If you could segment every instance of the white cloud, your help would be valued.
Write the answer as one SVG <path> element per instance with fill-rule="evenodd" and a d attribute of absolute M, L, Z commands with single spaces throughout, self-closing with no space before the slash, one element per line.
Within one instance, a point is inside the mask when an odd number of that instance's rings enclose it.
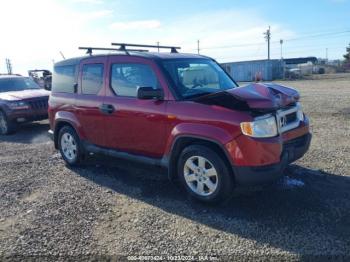
<path fill-rule="evenodd" d="M 272 39 L 276 41 L 282 38 L 290 38 L 296 35 L 292 32 L 285 29 L 280 25 L 267 20 L 261 17 L 258 13 L 253 10 L 226 10 L 224 11 L 215 11 L 197 14 L 193 14 L 187 17 L 177 17 L 176 20 L 169 23 L 162 23 L 158 22 L 156 26 L 142 27 L 137 21 L 125 23 L 116 23 L 114 27 L 111 27 L 112 33 L 115 29 L 119 29 L 118 36 L 119 42 L 144 43 L 155 44 L 158 40 L 161 44 L 168 45 L 178 45 L 182 47 L 182 52 L 195 53 L 197 46 L 197 40 L 200 40 L 201 53 L 216 58 L 220 61 L 230 61 L 246 59 L 257 59 L 266 57 L 266 46 L 263 33 L 267 28 L 271 24 L 272 35 Z M 231 46 L 234 45 L 243 45 L 238 47 L 216 49 L 212 47 L 225 46 Z M 141 31 L 134 32 L 138 28 L 144 29 Z"/>
<path fill-rule="evenodd" d="M 101 4 L 105 3 L 101 0 L 73 0 L 74 3 L 78 3 L 89 4 Z"/>
<path fill-rule="evenodd" d="M 146 29 L 155 29 L 160 27 L 161 25 L 160 21 L 156 20 L 141 20 L 139 21 L 119 22 L 112 23 L 110 26 L 111 29 L 118 30 L 126 30 L 141 29 L 139 30 Z"/>
<path fill-rule="evenodd" d="M 81 16 L 83 19 L 90 20 L 101 18 L 103 18 L 111 16 L 113 14 L 113 10 L 100 10 L 91 12 L 83 13 L 82 12 Z"/>
<path fill-rule="evenodd" d="M 83 53 L 78 51 L 78 46 L 85 44 L 99 43 L 103 40 L 103 44 L 110 42 L 109 36 L 101 33 L 95 26 L 101 20 L 112 15 L 112 11 L 104 9 L 87 12 L 79 12 L 71 9 L 57 1 L 51 0 L 43 0 L 27 1 L 14 0 L 1 3 L 0 14 L 1 34 L 2 34 L 0 46 L 0 72 L 6 72 L 4 60 L 7 57 L 11 59 L 15 73 L 16 72 L 25 74 L 28 69 L 37 68 L 52 68 L 52 60 L 58 61 L 62 59 L 58 51 L 62 51 L 66 57 L 76 56 Z M 38 6 L 45 6 L 45 11 L 36 16 L 37 12 L 33 9 Z M 10 23 L 10 26 L 4 26 Z"/>
<path fill-rule="evenodd" d="M 120 17 L 118 13 L 111 10 L 102 8 L 88 12 L 84 12 L 72 9 L 71 5 L 65 5 L 55 0 L 35 0 L 35 5 L 30 1 L 11 0 L 1 4 L 0 13 L 0 24 L 5 25 L 11 22 L 11 26 L 3 26 L 1 31 L 2 35 L 0 53 L 0 72 L 5 71 L 4 61 L 5 57 L 11 58 L 15 72 L 23 73 L 32 68 L 52 68 L 52 60 L 58 61 L 62 59 L 58 51 L 62 51 L 67 58 L 85 54 L 78 50 L 78 46 L 109 46 L 111 42 L 124 42 L 154 44 L 158 41 L 165 45 L 177 45 L 182 46 L 182 52 L 196 52 L 196 43 L 199 38 L 201 42 L 202 53 L 216 58 L 220 61 L 227 61 L 248 59 L 265 58 L 266 54 L 266 46 L 264 42 L 263 33 L 270 23 L 272 30 L 272 39 L 276 41 L 282 38 L 290 38 L 296 36 L 293 32 L 286 30 L 280 25 L 267 20 L 252 10 L 236 10 L 214 11 L 207 13 L 192 14 L 186 17 L 176 17 L 172 20 L 161 21 L 152 16 L 149 20 L 117 21 L 111 25 L 110 20 Z M 237 45 L 246 43 L 261 43 L 263 45 L 216 49 L 203 49 L 207 47 L 226 46 Z M 41 12 L 40 15 L 33 15 L 35 6 L 45 6 L 45 12 Z M 273 48 L 278 51 L 280 47 L 273 44 Z M 20 4 L 21 9 L 17 9 Z"/>

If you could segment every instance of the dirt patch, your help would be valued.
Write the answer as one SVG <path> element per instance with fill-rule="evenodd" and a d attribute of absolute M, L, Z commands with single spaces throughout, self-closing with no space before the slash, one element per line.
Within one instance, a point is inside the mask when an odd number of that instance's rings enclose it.
<path fill-rule="evenodd" d="M 103 255 L 158 255 L 162 254 L 183 255 L 232 255 L 248 259 L 276 258 L 276 260 L 309 259 L 316 255 L 350 256 L 350 237 L 349 233 L 350 209 L 350 125 L 347 117 L 349 113 L 350 79 L 341 78 L 329 80 L 293 81 L 282 83 L 299 89 L 304 110 L 310 118 L 313 138 L 310 150 L 303 158 L 286 170 L 286 178 L 266 188 L 256 188 L 237 192 L 234 198 L 219 206 L 213 207 L 202 205 L 190 199 L 178 185 L 168 181 L 166 175 L 159 170 L 109 158 L 89 158 L 85 166 L 68 169 L 47 136 L 48 125 L 45 121 L 26 126 L 14 135 L 0 138 L 0 256 L 9 255 L 56 255 L 81 257 L 88 254 Z"/>

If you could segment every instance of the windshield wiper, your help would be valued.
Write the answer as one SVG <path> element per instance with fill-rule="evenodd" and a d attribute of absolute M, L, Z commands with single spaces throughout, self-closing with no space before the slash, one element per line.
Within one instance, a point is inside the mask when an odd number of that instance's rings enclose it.
<path fill-rule="evenodd" d="M 185 95 L 184 100 L 189 100 L 195 98 L 202 97 L 200 96 L 205 96 L 213 93 L 209 92 L 202 92 L 204 93 L 191 94 L 193 95 L 186 96 Z"/>
<path fill-rule="evenodd" d="M 185 100 L 189 99 L 205 97 L 205 96 L 209 96 L 216 95 L 220 93 L 226 92 L 226 90 L 219 90 L 221 91 L 213 92 L 207 92 L 193 95 L 186 97 L 185 96 Z"/>

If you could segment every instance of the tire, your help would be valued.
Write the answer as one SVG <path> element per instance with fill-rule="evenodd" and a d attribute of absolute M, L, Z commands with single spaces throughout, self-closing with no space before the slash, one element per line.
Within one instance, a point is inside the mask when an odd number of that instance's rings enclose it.
<path fill-rule="evenodd" d="M 62 157 L 69 166 L 74 166 L 78 165 L 82 162 L 83 156 L 83 151 L 81 145 L 80 140 L 76 132 L 72 127 L 68 126 L 64 126 L 64 127 L 60 129 L 58 136 L 58 147 Z"/>
<path fill-rule="evenodd" d="M 233 177 L 228 166 L 222 157 L 213 150 L 205 146 L 199 145 L 192 145 L 184 149 L 180 155 L 178 162 L 178 175 L 181 182 L 191 196 L 200 201 L 208 203 L 218 203 L 223 201 L 229 199 L 233 192 L 234 186 Z"/>
<path fill-rule="evenodd" d="M 13 122 L 9 121 L 5 113 L 4 112 L 0 110 L 0 135 L 7 135 L 13 133 L 15 130 L 16 125 Z"/>

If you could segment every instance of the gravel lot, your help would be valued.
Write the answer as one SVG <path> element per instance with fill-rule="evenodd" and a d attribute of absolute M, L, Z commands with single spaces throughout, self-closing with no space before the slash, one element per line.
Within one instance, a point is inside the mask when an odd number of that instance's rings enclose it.
<path fill-rule="evenodd" d="M 28 256 L 51 259 L 84 258 L 92 259 L 99 255 L 165 255 L 206 255 L 218 255 L 221 260 L 230 258 L 259 259 L 306 259 L 325 258 L 324 254 L 350 260 L 350 78 L 285 82 L 285 85 L 293 86 L 301 91 L 304 110 L 311 118 L 313 137 L 311 148 L 305 157 L 286 170 L 286 178 L 271 187 L 238 190 L 234 198 L 217 207 L 209 207 L 193 201 L 175 184 L 170 183 L 161 171 L 109 158 L 91 158 L 84 167 L 68 169 L 46 135 L 48 125 L 45 121 L 24 126 L 17 134 L 0 138 L 0 261 L 6 257 L 21 259 Z"/>

